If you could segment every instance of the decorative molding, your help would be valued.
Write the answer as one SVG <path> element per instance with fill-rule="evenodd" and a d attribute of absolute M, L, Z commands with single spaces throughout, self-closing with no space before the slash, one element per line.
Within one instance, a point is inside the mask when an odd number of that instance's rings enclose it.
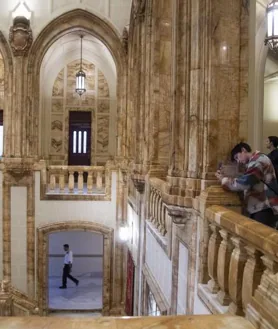
<path fill-rule="evenodd" d="M 10 29 L 9 38 L 10 43 L 14 56 L 26 56 L 28 53 L 33 41 L 32 31 L 30 27 L 30 22 L 27 18 L 23 17 L 16 17 L 13 22 L 13 25 Z"/>

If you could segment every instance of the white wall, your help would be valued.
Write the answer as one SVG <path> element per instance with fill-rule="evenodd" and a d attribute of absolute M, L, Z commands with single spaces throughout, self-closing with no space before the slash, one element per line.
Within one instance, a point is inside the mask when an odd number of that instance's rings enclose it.
<path fill-rule="evenodd" d="M 265 83 L 264 94 L 264 109 L 263 132 L 263 138 L 264 140 L 269 136 L 273 135 L 278 136 L 278 79 L 275 79 L 275 80 Z M 266 149 L 263 150 L 266 151 Z"/>
<path fill-rule="evenodd" d="M 35 223 L 36 227 L 44 224 L 65 221 L 80 220 L 99 223 L 111 228 L 115 228 L 116 220 L 116 183 L 117 177 L 116 172 L 112 172 L 112 197 L 111 201 L 50 201 L 40 200 L 40 172 L 35 172 Z"/>
<path fill-rule="evenodd" d="M 102 18 L 104 18 L 110 22 L 118 31 L 120 33 L 129 22 L 130 13 L 132 0 L 46 0 L 42 1 L 34 0 L 25 0 L 26 5 L 32 11 L 31 21 L 31 25 L 35 38 L 41 30 L 52 20 L 65 12 L 78 8 L 88 10 Z M 0 29 L 5 35 L 8 40 L 9 28 L 12 23 L 12 18 L 11 14 L 20 1 L 18 0 L 10 0 L 8 1 L 0 0 Z"/>
<path fill-rule="evenodd" d="M 187 282 L 188 276 L 188 248 L 181 243 L 179 243 L 179 254 L 178 273 L 178 283 L 177 304 L 177 314 L 186 314 L 187 300 L 187 286 L 188 280 Z"/>
<path fill-rule="evenodd" d="M 151 272 L 164 295 L 170 306 L 171 300 L 172 273 L 172 263 L 149 230 L 147 227 L 146 232 L 146 262 Z"/>
<path fill-rule="evenodd" d="M 50 277 L 62 275 L 62 271 L 64 258 L 64 254 L 63 245 L 68 243 L 73 254 L 73 276 L 79 276 L 102 277 L 103 271 L 103 235 L 91 232 L 69 231 L 67 232 L 56 232 L 49 235 L 49 275 Z"/>
<path fill-rule="evenodd" d="M 11 281 L 12 285 L 23 292 L 27 292 L 27 226 L 27 187 L 12 187 L 11 190 L 11 252 Z"/>

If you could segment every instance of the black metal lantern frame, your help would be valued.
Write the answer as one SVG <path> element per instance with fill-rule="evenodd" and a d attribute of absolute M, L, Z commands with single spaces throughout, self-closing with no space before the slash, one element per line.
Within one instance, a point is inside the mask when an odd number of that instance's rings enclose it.
<path fill-rule="evenodd" d="M 80 65 L 80 69 L 76 75 L 76 89 L 75 89 L 77 93 L 81 96 L 82 96 L 82 94 L 86 92 L 85 85 L 86 74 L 85 73 L 82 69 L 82 45 L 83 35 L 81 35 L 81 50 Z"/>
<path fill-rule="evenodd" d="M 267 36 L 265 40 L 265 45 L 268 45 L 273 51 L 278 52 L 278 0 L 273 0 L 267 7 Z"/>

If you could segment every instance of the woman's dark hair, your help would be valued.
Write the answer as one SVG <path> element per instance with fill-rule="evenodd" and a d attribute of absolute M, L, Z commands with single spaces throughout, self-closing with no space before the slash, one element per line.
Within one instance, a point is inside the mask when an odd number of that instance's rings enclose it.
<path fill-rule="evenodd" d="M 68 244 L 64 244 L 65 249 L 66 248 L 69 248 L 69 245 Z"/>
<path fill-rule="evenodd" d="M 270 143 L 272 143 L 272 144 L 276 149 L 278 146 L 278 137 L 276 136 L 269 136 L 268 138 Z"/>
<path fill-rule="evenodd" d="M 244 148 L 247 152 L 251 152 L 252 151 L 251 147 L 246 143 L 242 142 L 238 144 L 232 149 L 231 154 L 231 160 L 232 162 L 235 161 L 235 155 L 238 153 L 242 152 L 242 148 Z"/>

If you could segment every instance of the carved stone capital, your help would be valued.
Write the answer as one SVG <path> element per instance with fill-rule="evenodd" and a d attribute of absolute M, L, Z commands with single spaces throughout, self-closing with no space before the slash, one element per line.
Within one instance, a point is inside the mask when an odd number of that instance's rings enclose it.
<path fill-rule="evenodd" d="M 10 27 L 9 38 L 9 40 L 14 56 L 26 56 L 32 44 L 33 40 L 32 31 L 30 27 L 30 22 L 27 18 L 23 17 L 19 16 L 21 17 L 16 17 L 13 22 L 13 26 Z"/>
<path fill-rule="evenodd" d="M 186 224 L 187 221 L 190 220 L 190 219 L 192 215 L 192 210 L 184 207 L 181 207 L 173 205 L 166 205 L 167 208 L 169 216 L 171 217 L 174 224 Z"/>
<path fill-rule="evenodd" d="M 145 180 L 143 176 L 141 175 L 139 175 L 135 174 L 137 175 L 132 175 L 132 177 L 131 178 L 137 191 L 141 194 L 144 193 L 145 187 Z"/>

